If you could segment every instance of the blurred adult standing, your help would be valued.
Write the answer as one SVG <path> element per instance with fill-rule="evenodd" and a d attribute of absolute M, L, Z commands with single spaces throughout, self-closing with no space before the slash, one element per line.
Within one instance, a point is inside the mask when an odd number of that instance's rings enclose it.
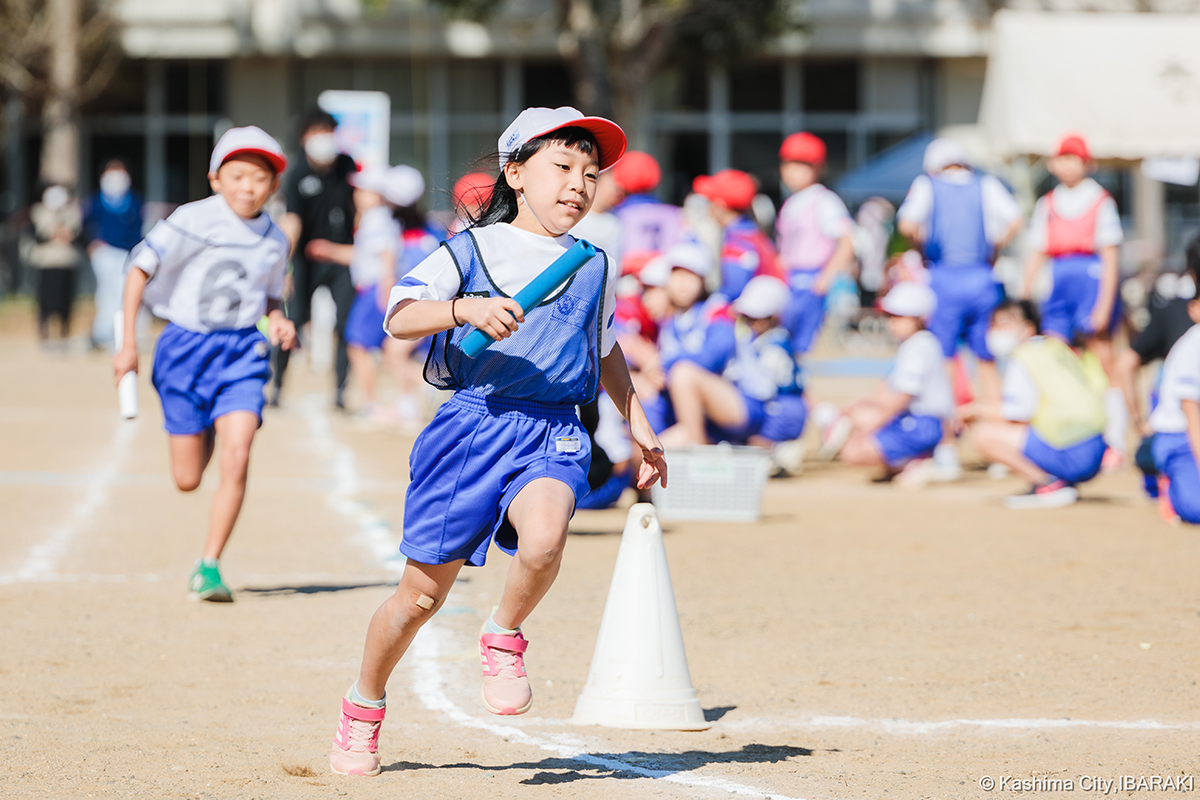
<path fill-rule="evenodd" d="M 69 336 L 69 327 L 75 289 L 75 275 L 80 255 L 77 244 L 82 228 L 82 213 L 79 205 L 66 187 L 53 183 L 44 190 L 41 200 L 32 206 L 30 215 L 34 241 L 29 250 L 29 262 L 37 270 L 38 327 L 40 339 L 45 346 L 50 343 L 50 318 L 56 316 L 60 319 L 60 339 L 64 345 Z"/>
<path fill-rule="evenodd" d="M 286 302 L 288 315 L 298 330 L 311 319 L 311 295 L 320 286 L 328 287 L 337 306 L 335 329 L 337 337 L 335 406 L 344 410 L 344 390 L 349 368 L 345 328 L 347 318 L 355 299 L 355 290 L 348 270 L 342 264 L 309 258 L 305 252 L 308 243 L 316 238 L 346 245 L 352 245 L 355 210 L 352 188 L 346 178 L 358 171 L 352 158 L 338 151 L 334 135 L 337 123 L 332 115 L 314 107 L 302 119 L 300 140 L 305 155 L 288 174 L 285 181 L 287 211 L 280 225 L 290 240 L 292 248 L 291 292 Z M 289 357 L 288 351 L 276 348 L 274 355 L 274 390 L 269 403 L 277 406 Z"/>
<path fill-rule="evenodd" d="M 141 240 L 143 225 L 142 198 L 132 191 L 130 174 L 124 161 L 115 157 L 107 161 L 99 180 L 100 189 L 83 206 L 83 222 L 90 262 L 96 280 L 95 301 L 95 315 L 92 328 L 92 346 L 113 349 L 115 343 L 113 325 L 115 312 L 119 310 L 122 298 L 124 265 L 131 249 Z"/>

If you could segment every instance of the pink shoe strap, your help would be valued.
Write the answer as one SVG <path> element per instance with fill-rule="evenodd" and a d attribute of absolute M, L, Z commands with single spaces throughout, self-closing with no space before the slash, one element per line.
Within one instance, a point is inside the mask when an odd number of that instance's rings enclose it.
<path fill-rule="evenodd" d="M 386 707 L 382 707 L 377 709 L 358 706 L 347 699 L 343 697 L 342 710 L 343 714 L 353 719 L 368 722 L 380 722 L 384 719 L 386 711 Z"/>
<path fill-rule="evenodd" d="M 520 653 L 524 653 L 528 647 L 528 643 L 519 631 L 515 636 L 507 636 L 499 634 L 488 634 L 486 633 L 481 635 L 481 643 L 487 647 L 494 648 Z"/>

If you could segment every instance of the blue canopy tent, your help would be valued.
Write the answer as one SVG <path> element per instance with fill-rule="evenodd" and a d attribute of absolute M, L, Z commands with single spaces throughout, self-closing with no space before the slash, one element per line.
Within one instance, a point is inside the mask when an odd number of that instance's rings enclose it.
<path fill-rule="evenodd" d="M 884 150 L 860 166 L 842 175 L 835 183 L 833 188 L 849 206 L 856 206 L 872 196 L 881 196 L 898 206 L 905 196 L 913 180 L 923 172 L 923 158 L 926 147 L 935 137 L 932 132 L 920 132 Z"/>

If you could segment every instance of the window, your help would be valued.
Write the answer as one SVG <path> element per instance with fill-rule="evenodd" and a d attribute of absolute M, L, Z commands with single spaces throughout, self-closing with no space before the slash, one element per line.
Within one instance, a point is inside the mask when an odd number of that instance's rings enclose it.
<path fill-rule="evenodd" d="M 777 133 L 738 133 L 733 135 L 731 159 L 733 168 L 748 172 L 760 181 L 760 191 L 768 195 L 778 203 L 780 199 L 779 159 L 778 154 L 783 137 Z"/>
<path fill-rule="evenodd" d="M 855 112 L 859 110 L 859 70 L 857 61 L 805 61 L 803 73 L 803 88 L 804 110 L 810 112 Z"/>
<path fill-rule="evenodd" d="M 448 105 L 450 113 L 497 113 L 501 110 L 502 98 L 502 67 L 497 61 L 456 61 L 449 65 L 449 92 Z"/>
<path fill-rule="evenodd" d="M 690 191 L 695 177 L 708 172 L 709 135 L 704 133 L 679 133 L 664 135 L 661 139 L 662 145 L 661 152 L 663 156 L 660 160 L 664 174 L 659 195 L 670 202 L 681 203 Z"/>
<path fill-rule="evenodd" d="M 732 70 L 730 74 L 730 104 L 733 111 L 748 111 L 755 112 L 782 110 L 782 71 L 779 63 L 769 63 L 747 66 Z"/>
<path fill-rule="evenodd" d="M 566 105 L 575 105 L 573 85 L 566 65 L 561 62 L 548 61 L 546 62 L 526 62 L 523 66 L 523 106 L 528 107 L 545 107 L 554 108 Z"/>

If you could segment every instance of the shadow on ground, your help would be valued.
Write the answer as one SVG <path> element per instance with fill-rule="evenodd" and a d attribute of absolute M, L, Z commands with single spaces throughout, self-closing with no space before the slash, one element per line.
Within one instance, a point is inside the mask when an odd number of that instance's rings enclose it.
<path fill-rule="evenodd" d="M 396 583 L 392 581 L 376 581 L 344 584 L 320 584 L 297 586 L 256 587 L 246 587 L 238 590 L 238 594 L 256 597 L 268 597 L 302 595 L 332 593 L 384 587 L 395 587 Z"/>
<path fill-rule="evenodd" d="M 598 779 L 635 779 L 649 777 L 662 778 L 673 774 L 692 771 L 711 764 L 741 763 L 746 764 L 780 763 L 794 757 L 811 755 L 814 751 L 809 748 L 781 745 L 747 744 L 739 750 L 719 752 L 692 750 L 676 753 L 654 753 L 642 751 L 629 751 L 622 753 L 588 753 L 573 758 L 553 757 L 534 762 L 516 762 L 505 765 L 486 765 L 464 762 L 437 765 L 402 761 L 383 766 L 383 772 L 457 769 L 496 772 L 514 770 L 533 770 L 534 774 L 519 783 L 523 785 L 559 784 Z"/>

